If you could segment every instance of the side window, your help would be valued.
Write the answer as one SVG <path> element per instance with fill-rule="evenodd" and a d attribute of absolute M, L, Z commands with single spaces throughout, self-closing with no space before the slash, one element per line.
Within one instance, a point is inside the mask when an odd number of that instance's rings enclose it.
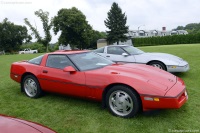
<path fill-rule="evenodd" d="M 108 55 L 109 54 L 122 55 L 122 53 L 126 53 L 124 50 L 119 47 L 108 47 L 107 50 Z"/>
<path fill-rule="evenodd" d="M 68 59 L 66 55 L 55 55 L 51 54 L 53 55 L 48 55 L 47 61 L 46 64 L 47 67 L 55 68 L 62 69 L 67 66 L 73 66 L 73 65 L 69 59 Z"/>
<path fill-rule="evenodd" d="M 33 64 L 40 65 L 41 61 L 42 61 L 43 55 L 40 56 L 35 58 L 34 58 L 28 61 L 29 63 Z"/>
<path fill-rule="evenodd" d="M 99 53 L 104 53 L 104 47 L 103 47 L 101 48 L 100 48 L 94 51 L 94 52 Z"/>

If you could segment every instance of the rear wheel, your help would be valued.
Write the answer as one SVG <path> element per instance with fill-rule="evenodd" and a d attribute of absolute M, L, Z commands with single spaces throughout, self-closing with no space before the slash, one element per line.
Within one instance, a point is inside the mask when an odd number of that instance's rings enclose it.
<path fill-rule="evenodd" d="M 38 98 L 40 95 L 41 97 L 42 91 L 41 89 L 38 81 L 37 78 L 32 75 L 27 75 L 23 80 L 22 86 L 25 93 L 28 97 L 33 98 Z"/>
<path fill-rule="evenodd" d="M 165 65 L 161 62 L 157 61 L 154 61 L 148 64 L 149 65 L 150 65 L 154 67 L 157 67 L 158 68 L 166 71 L 167 70 Z"/>
<path fill-rule="evenodd" d="M 106 95 L 106 104 L 109 110 L 113 115 L 126 118 L 132 117 L 136 115 L 138 113 L 140 106 L 139 98 L 138 98 L 136 93 L 129 88 L 129 87 L 121 85 L 118 85 L 111 88 Z"/>

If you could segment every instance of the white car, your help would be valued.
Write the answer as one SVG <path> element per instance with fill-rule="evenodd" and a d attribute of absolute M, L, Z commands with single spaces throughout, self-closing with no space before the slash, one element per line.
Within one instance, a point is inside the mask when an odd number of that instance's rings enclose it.
<path fill-rule="evenodd" d="M 98 49 L 97 48 L 94 52 L 98 53 L 98 54 L 111 60 L 118 63 L 134 63 L 151 65 L 152 66 L 157 67 L 166 71 L 171 72 L 185 72 L 189 70 L 189 66 L 188 62 L 179 57 L 170 54 L 162 53 L 146 53 L 143 51 L 139 49 L 132 46 L 126 45 L 110 45 L 108 46 L 102 47 Z"/>
<path fill-rule="evenodd" d="M 38 50 L 32 50 L 28 48 L 26 49 L 25 49 L 21 51 L 19 51 L 19 54 L 29 54 L 38 53 Z"/>

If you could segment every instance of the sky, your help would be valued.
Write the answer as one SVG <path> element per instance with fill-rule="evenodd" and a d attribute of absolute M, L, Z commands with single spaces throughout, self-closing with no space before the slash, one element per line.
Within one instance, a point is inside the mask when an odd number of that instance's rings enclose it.
<path fill-rule="evenodd" d="M 58 11 L 63 8 L 68 8 L 76 7 L 85 15 L 88 22 L 93 28 L 94 30 L 103 31 L 109 30 L 105 27 L 104 21 L 107 17 L 107 14 L 110 9 L 113 2 L 116 2 L 122 10 L 127 16 L 127 25 L 129 26 L 129 30 L 138 30 L 138 28 L 141 30 L 162 30 L 162 27 L 166 27 L 166 30 L 171 30 L 180 26 L 184 26 L 190 23 L 200 23 L 200 12 L 199 10 L 200 0 L 114 0 L 54 0 L 50 0 L 46 1 L 38 0 L 0 0 L 0 22 L 2 22 L 4 18 L 8 18 L 8 20 L 18 25 L 24 25 L 24 18 L 28 18 L 28 19 L 32 25 L 36 25 L 39 31 L 42 36 L 44 35 L 41 22 L 39 18 L 34 15 L 34 12 L 40 9 L 44 11 L 48 11 L 50 18 L 56 16 Z M 51 32 L 53 37 L 51 42 L 56 43 L 59 35 L 55 36 L 51 30 Z"/>

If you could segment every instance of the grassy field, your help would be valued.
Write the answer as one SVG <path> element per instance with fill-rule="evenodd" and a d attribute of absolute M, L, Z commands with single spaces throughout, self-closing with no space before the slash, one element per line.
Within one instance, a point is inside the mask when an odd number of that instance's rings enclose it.
<path fill-rule="evenodd" d="M 0 56 L 0 114 L 4 114 L 40 123 L 45 125 L 53 129 L 59 133 L 96 133 L 132 133 L 136 132 L 145 133 L 149 132 L 156 133 L 160 133 L 180 131 L 187 131 L 200 132 L 200 116 L 199 118 L 200 110 L 200 62 L 200 44 L 186 44 L 184 45 L 153 46 L 147 47 L 141 47 L 141 49 L 147 52 L 163 52 L 176 55 L 188 61 L 190 65 L 190 70 L 185 73 L 177 73 L 175 74 L 183 79 L 186 84 L 189 96 L 189 100 L 182 108 L 175 110 L 159 110 L 142 113 L 131 119 L 125 119 L 113 116 L 105 109 L 101 109 L 101 103 L 93 102 L 86 100 L 52 94 L 48 94 L 38 99 L 31 99 L 25 96 L 25 94 L 20 92 L 20 85 L 10 79 L 9 75 L 10 69 L 10 63 L 21 60 L 27 60 L 39 55 L 40 54 L 18 55 L 4 55 Z"/>

